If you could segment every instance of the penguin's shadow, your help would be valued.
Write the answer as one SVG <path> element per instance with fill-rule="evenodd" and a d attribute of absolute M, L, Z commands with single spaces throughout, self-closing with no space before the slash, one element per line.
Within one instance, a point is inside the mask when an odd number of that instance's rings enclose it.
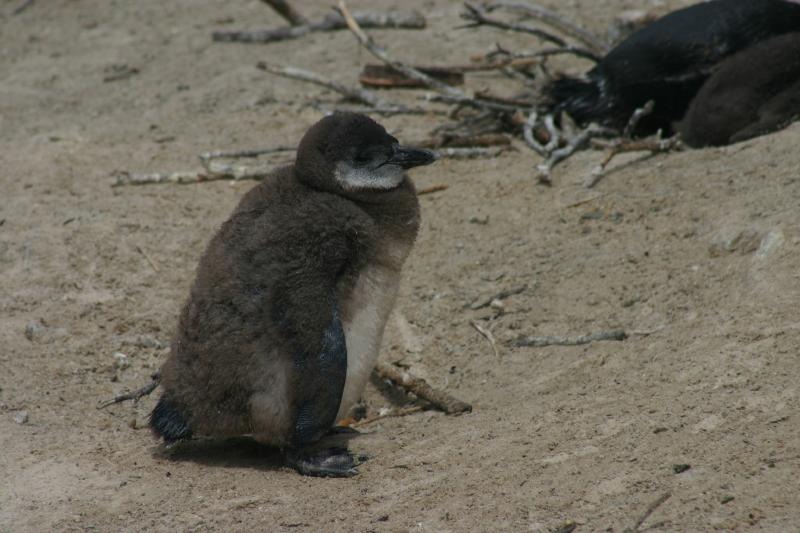
<path fill-rule="evenodd" d="M 241 437 L 193 439 L 176 443 L 169 446 L 160 445 L 152 451 L 155 457 L 177 462 L 187 461 L 207 466 L 227 468 L 249 468 L 257 470 L 279 470 L 286 467 L 283 455 L 277 447 L 263 444 L 248 436 Z M 320 440 L 314 448 L 347 447 L 347 442 L 358 434 L 335 434 L 329 435 Z"/>

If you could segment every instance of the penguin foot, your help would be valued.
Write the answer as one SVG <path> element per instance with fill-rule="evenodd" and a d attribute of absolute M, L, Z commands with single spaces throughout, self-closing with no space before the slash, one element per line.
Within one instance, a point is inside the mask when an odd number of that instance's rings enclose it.
<path fill-rule="evenodd" d="M 353 454 L 344 448 L 335 447 L 307 453 L 302 450 L 287 450 L 285 454 L 287 465 L 304 475 L 318 477 L 351 477 L 358 474 L 357 466 L 367 460 L 368 456 L 361 454 Z"/>

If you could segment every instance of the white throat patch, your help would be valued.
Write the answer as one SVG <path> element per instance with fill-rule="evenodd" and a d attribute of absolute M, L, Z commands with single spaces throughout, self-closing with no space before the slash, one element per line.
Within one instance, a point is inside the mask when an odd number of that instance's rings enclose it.
<path fill-rule="evenodd" d="M 397 187 L 403 180 L 403 170 L 400 166 L 393 164 L 386 164 L 373 169 L 362 167 L 354 167 L 346 162 L 339 162 L 336 167 L 335 174 L 335 179 L 347 190 L 355 190 L 372 189 L 387 190 Z"/>

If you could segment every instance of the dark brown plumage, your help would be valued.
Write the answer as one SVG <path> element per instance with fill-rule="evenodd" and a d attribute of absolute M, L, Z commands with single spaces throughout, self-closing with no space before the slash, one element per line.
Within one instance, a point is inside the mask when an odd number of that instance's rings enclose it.
<path fill-rule="evenodd" d="M 678 127 L 682 140 L 692 147 L 724 145 L 741 141 L 777 130 L 800 118 L 800 33 L 791 33 L 767 40 L 734 55 L 722 62 L 716 71 L 703 86 L 691 104 L 685 117 Z"/>
<path fill-rule="evenodd" d="M 150 420 L 154 431 L 168 442 L 194 435 L 228 436 L 249 434 L 260 441 L 287 449 L 290 464 L 302 472 L 314 475 L 353 475 L 352 455 L 339 453 L 317 458 L 303 455 L 303 450 L 327 433 L 335 421 L 358 398 L 376 358 L 382 332 L 395 296 L 400 270 L 417 234 L 419 209 L 414 187 L 402 169 L 434 161 L 431 152 L 401 147 L 381 126 L 361 114 L 336 114 L 322 119 L 307 132 L 300 144 L 295 165 L 278 170 L 246 194 L 234 212 L 211 241 L 200 262 L 190 296 L 183 309 L 169 357 L 162 369 L 163 395 Z"/>

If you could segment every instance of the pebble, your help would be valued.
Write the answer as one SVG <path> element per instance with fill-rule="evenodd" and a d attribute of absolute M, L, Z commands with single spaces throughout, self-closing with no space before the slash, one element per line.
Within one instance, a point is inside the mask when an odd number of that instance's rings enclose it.
<path fill-rule="evenodd" d="M 116 352 L 112 355 L 115 361 L 115 368 L 118 370 L 122 370 L 126 369 L 130 366 L 130 362 L 128 356 L 121 352 Z"/>
<path fill-rule="evenodd" d="M 673 464 L 672 469 L 675 474 L 679 474 L 684 472 L 690 469 L 692 465 L 686 464 Z"/>
<path fill-rule="evenodd" d="M 22 411 L 18 411 L 14 413 L 13 418 L 16 423 L 22 425 L 27 423 L 29 419 L 29 415 L 27 411 L 23 410 Z"/>

